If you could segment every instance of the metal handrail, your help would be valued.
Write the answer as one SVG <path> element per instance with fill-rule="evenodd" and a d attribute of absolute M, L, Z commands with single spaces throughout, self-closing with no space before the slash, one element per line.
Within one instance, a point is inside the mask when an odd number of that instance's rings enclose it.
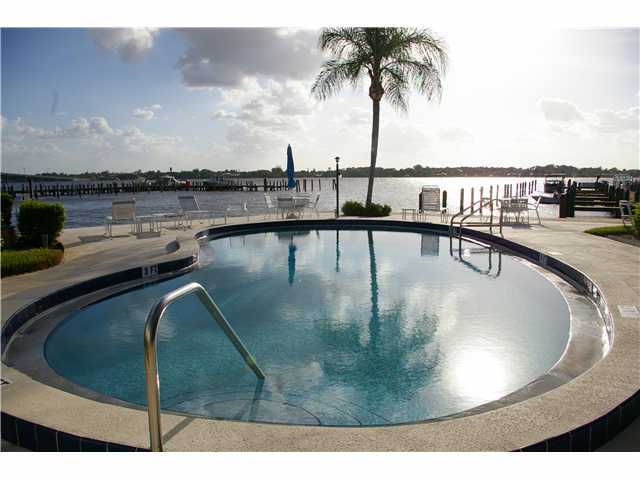
<path fill-rule="evenodd" d="M 148 314 L 144 330 L 144 358 L 146 374 L 146 383 L 149 423 L 151 451 L 162 451 L 161 421 L 159 383 L 157 360 L 157 333 L 160 320 L 166 309 L 173 302 L 194 292 L 205 307 L 243 358 L 245 362 L 260 380 L 264 379 L 265 375 L 228 322 L 214 301 L 201 284 L 193 282 L 166 294 L 157 302 Z"/>
<path fill-rule="evenodd" d="M 484 207 L 489 207 L 490 213 L 489 218 L 489 222 L 479 222 L 467 223 L 468 226 L 488 226 L 490 229 L 490 233 L 493 234 L 493 226 L 499 226 L 500 235 L 502 235 L 503 217 L 503 212 L 500 207 L 499 221 L 498 225 L 493 224 L 494 216 L 494 202 L 499 208 L 501 200 L 488 198 L 482 198 L 453 216 L 450 221 L 449 231 L 449 235 L 453 237 L 453 225 L 456 218 L 462 215 L 465 215 L 460 219 L 458 221 L 458 232 L 460 239 L 462 236 L 462 227 L 466 219 L 472 216 L 475 212 L 479 211 L 481 212 Z"/>

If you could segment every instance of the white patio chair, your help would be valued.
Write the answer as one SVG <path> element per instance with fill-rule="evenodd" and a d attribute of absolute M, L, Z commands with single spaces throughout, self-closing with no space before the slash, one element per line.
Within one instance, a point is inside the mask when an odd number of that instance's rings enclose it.
<path fill-rule="evenodd" d="M 250 220 L 250 215 L 248 207 L 246 201 L 240 205 L 229 205 L 226 210 L 224 218 L 226 224 L 229 216 L 236 216 L 233 212 L 238 212 L 242 215 L 246 215 L 247 221 L 248 223 Z"/>
<path fill-rule="evenodd" d="M 620 200 L 619 203 L 620 213 L 623 224 L 624 227 L 627 223 L 632 224 L 632 202 L 625 200 Z"/>
<path fill-rule="evenodd" d="M 527 212 L 527 222 L 528 220 L 529 211 L 528 198 L 508 198 L 503 200 L 499 203 L 503 213 L 503 220 L 505 223 L 509 221 L 509 217 L 513 216 L 513 223 L 517 223 L 524 222 L 524 213 Z"/>
<path fill-rule="evenodd" d="M 305 208 L 311 212 L 315 212 L 317 218 L 319 218 L 319 211 L 318 207 L 320 198 L 320 194 L 317 194 L 314 202 L 312 203 L 307 204 Z"/>
<path fill-rule="evenodd" d="M 179 195 L 178 199 L 182 212 L 189 227 L 191 227 L 193 220 L 203 220 L 208 219 L 211 224 L 215 224 L 215 212 L 200 209 L 199 205 L 194 195 Z"/>
<path fill-rule="evenodd" d="M 105 217 L 105 234 L 112 240 L 112 226 L 115 224 L 130 224 L 131 228 L 130 232 L 135 234 L 136 224 L 135 199 L 128 200 L 117 200 L 112 202 L 112 211 L 111 215 Z"/>
<path fill-rule="evenodd" d="M 426 220 L 428 216 L 428 213 L 439 214 L 441 221 L 446 222 L 448 213 L 446 208 L 441 207 L 441 198 L 440 187 L 431 185 L 422 186 L 420 197 L 420 203 L 417 215 L 421 220 Z"/>
<path fill-rule="evenodd" d="M 272 199 L 270 195 L 264 194 L 265 204 L 266 208 L 265 219 L 267 218 L 271 215 L 275 213 L 277 215 L 278 210 Z"/>
<path fill-rule="evenodd" d="M 538 224 L 541 225 L 541 218 L 538 211 L 540 203 L 542 196 L 538 196 L 536 200 L 534 202 L 528 201 L 527 206 L 527 210 L 528 220 L 529 222 L 529 216 L 531 211 L 535 212 L 536 216 L 537 216 Z"/>

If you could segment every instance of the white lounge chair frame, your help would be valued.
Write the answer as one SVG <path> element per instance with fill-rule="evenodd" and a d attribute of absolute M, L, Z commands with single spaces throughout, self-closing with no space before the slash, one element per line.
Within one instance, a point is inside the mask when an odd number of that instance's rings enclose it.
<path fill-rule="evenodd" d="M 195 196 L 193 195 L 179 195 L 178 199 L 184 220 L 189 227 L 191 227 L 194 220 L 209 220 L 210 224 L 215 224 L 215 212 L 200 209 L 199 205 Z"/>
<path fill-rule="evenodd" d="M 265 204 L 266 210 L 265 215 L 265 219 L 269 217 L 273 214 L 275 213 L 277 215 L 278 211 L 277 206 L 274 204 L 271 196 L 267 194 L 264 194 Z"/>
<path fill-rule="evenodd" d="M 127 200 L 117 200 L 112 202 L 112 211 L 111 215 L 105 217 L 105 234 L 112 240 L 112 226 L 115 224 L 130 224 L 130 233 L 135 233 L 136 218 L 135 205 L 135 199 L 131 199 Z"/>
<path fill-rule="evenodd" d="M 439 214 L 442 222 L 447 220 L 448 213 L 446 208 L 441 206 L 441 191 L 439 186 L 431 185 L 424 185 L 421 190 L 421 200 L 417 214 L 417 218 L 427 221 L 428 213 Z"/>

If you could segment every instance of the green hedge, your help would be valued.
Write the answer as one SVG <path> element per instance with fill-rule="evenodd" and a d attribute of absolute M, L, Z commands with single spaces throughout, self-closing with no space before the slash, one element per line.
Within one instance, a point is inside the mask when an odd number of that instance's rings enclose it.
<path fill-rule="evenodd" d="M 1 221 L 2 225 L 11 225 L 12 210 L 14 199 L 11 195 L 5 192 L 2 192 L 1 197 Z"/>
<path fill-rule="evenodd" d="M 343 214 L 346 216 L 381 217 L 390 215 L 391 211 L 391 207 L 388 205 L 384 205 L 373 203 L 367 208 L 359 202 L 355 201 L 346 201 L 341 208 Z"/>
<path fill-rule="evenodd" d="M 22 245 L 27 246 L 39 247 L 43 246 L 43 235 L 47 237 L 48 245 L 53 244 L 62 230 L 65 219 L 65 212 L 64 208 L 61 204 L 49 203 L 33 200 L 28 200 L 21 203 L 18 215 L 18 227 L 20 234 L 20 241 Z"/>
<path fill-rule="evenodd" d="M 58 249 L 36 248 L 37 249 L 19 250 L 3 250 L 1 253 L 1 276 L 4 277 L 45 269 L 56 265 L 60 263 L 63 257 L 63 251 Z"/>
<path fill-rule="evenodd" d="M 639 238 L 640 238 L 640 203 L 635 203 L 633 206 L 632 223 L 632 227 L 634 231 L 634 235 Z"/>
<path fill-rule="evenodd" d="M 592 228 L 585 231 L 585 233 L 592 234 L 592 235 L 601 236 L 605 237 L 609 235 L 620 235 L 627 234 L 631 233 L 631 228 L 621 225 L 614 225 L 612 226 L 608 226 Z"/>

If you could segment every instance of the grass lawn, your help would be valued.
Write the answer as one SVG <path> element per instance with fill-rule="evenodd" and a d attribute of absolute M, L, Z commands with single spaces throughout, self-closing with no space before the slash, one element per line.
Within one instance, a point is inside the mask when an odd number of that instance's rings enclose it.
<path fill-rule="evenodd" d="M 1 276 L 4 277 L 45 269 L 59 264 L 62 260 L 64 252 L 58 249 L 40 248 L 35 249 L 15 250 L 2 250 L 1 255 Z"/>
<path fill-rule="evenodd" d="M 640 246 L 640 238 L 635 236 L 633 228 L 621 225 L 617 225 L 613 226 L 599 227 L 586 230 L 585 233 L 603 237 L 629 244 L 637 246 Z"/>
<path fill-rule="evenodd" d="M 616 225 L 614 226 L 599 227 L 586 230 L 585 232 L 593 235 L 602 236 L 617 235 L 632 234 L 632 228 L 621 225 Z"/>

